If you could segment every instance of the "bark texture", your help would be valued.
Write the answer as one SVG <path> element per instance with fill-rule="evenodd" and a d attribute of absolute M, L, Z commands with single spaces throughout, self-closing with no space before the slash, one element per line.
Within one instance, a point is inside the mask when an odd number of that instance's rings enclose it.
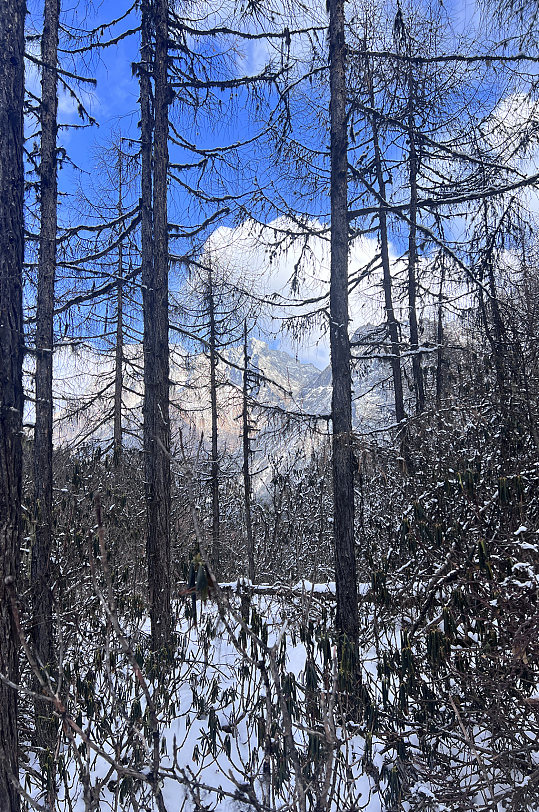
<path fill-rule="evenodd" d="M 383 157 L 380 142 L 380 135 L 377 117 L 375 113 L 370 119 L 374 157 L 374 165 L 380 206 L 378 215 L 380 239 L 380 250 L 383 278 L 384 301 L 390 345 L 391 366 L 394 391 L 395 414 L 397 423 L 403 421 L 405 417 L 399 335 L 399 325 L 394 311 L 393 300 L 391 268 L 389 254 L 389 241 L 386 208 L 386 184 L 384 174 Z M 376 102 L 372 72 L 368 63 L 368 59 L 365 59 L 365 71 L 364 76 L 367 87 L 371 109 L 376 110 Z M 366 41 L 363 46 L 367 51 Z"/>
<path fill-rule="evenodd" d="M 358 601 L 354 536 L 354 480 L 352 438 L 352 411 L 351 354 L 348 327 L 348 159 L 345 62 L 346 50 L 344 28 L 344 0 L 329 0 L 330 21 L 329 38 L 330 60 L 330 108 L 331 202 L 331 267 L 330 290 L 330 339 L 332 382 L 332 464 L 334 503 L 334 536 L 337 609 L 336 614 L 336 628 L 356 648 L 358 639 Z"/>
<path fill-rule="evenodd" d="M 248 374 L 249 362 L 247 321 L 244 325 L 243 345 L 244 357 L 242 395 L 242 441 L 243 463 L 244 499 L 247 551 L 248 575 L 250 582 L 255 583 L 255 571 L 254 542 L 252 522 L 251 499 L 250 447 L 250 433 L 248 399 L 249 393 L 249 378 Z"/>
<path fill-rule="evenodd" d="M 416 302 L 417 298 L 417 274 L 418 260 L 417 237 L 418 197 L 418 175 L 420 163 L 420 157 L 417 150 L 415 124 L 413 112 L 416 99 L 414 78 L 410 75 L 408 80 L 409 88 L 408 134 L 409 140 L 409 171 L 410 199 L 408 251 L 408 297 L 409 317 L 410 347 L 412 354 L 412 367 L 415 396 L 416 413 L 421 413 L 425 407 L 425 392 L 421 356 L 419 349 L 419 337 Z"/>
<path fill-rule="evenodd" d="M 170 462 L 169 383 L 168 257 L 168 220 L 167 197 L 168 147 L 168 107 L 170 100 L 168 81 L 168 0 L 156 0 L 150 10 L 148 1 L 142 2 L 142 40 L 141 93 L 142 135 L 142 268 L 144 291 L 144 444 L 146 497 L 148 577 L 152 642 L 155 651 L 169 646 L 172 629 L 170 593 L 170 492 L 171 485 Z M 153 140 L 152 133 L 150 69 L 154 80 L 154 103 Z M 155 31 L 152 67 L 151 52 L 151 36 L 152 22 Z"/>
<path fill-rule="evenodd" d="M 218 577 L 220 562 L 220 518 L 219 485 L 220 471 L 218 451 L 218 419 L 217 396 L 217 340 L 213 272 L 210 261 L 208 272 L 208 286 L 207 291 L 209 323 L 210 396 L 211 408 L 211 452 L 212 456 L 211 465 L 212 517 L 212 532 L 211 565 L 213 576 Z"/>
<path fill-rule="evenodd" d="M 41 55 L 43 64 L 41 85 L 42 93 L 40 112 L 41 130 L 40 201 L 40 226 L 35 346 L 36 352 L 36 414 L 34 440 L 34 491 L 36 518 L 35 542 L 32 549 L 31 568 L 32 616 L 31 637 L 38 662 L 54 677 L 55 663 L 52 580 L 51 575 L 53 479 L 53 329 L 56 267 L 57 203 L 57 61 L 60 0 L 45 0 Z M 41 768 L 46 780 L 50 803 L 55 778 L 50 773 L 51 759 L 47 759 L 47 752 L 53 751 L 57 725 L 48 703 L 36 699 L 35 706 L 36 742 L 42 749 Z"/>
<path fill-rule="evenodd" d="M 121 240 L 118 245 L 118 254 L 116 300 L 116 329 L 115 362 L 114 405 L 113 450 L 114 465 L 119 465 L 121 459 L 123 442 L 122 421 L 123 369 L 124 350 L 123 345 L 123 278 L 124 274 L 123 261 L 123 245 Z M 118 205 L 117 210 L 119 219 L 123 213 L 123 168 L 122 139 L 120 136 L 118 147 L 118 159 L 117 163 L 118 173 Z"/>
<path fill-rule="evenodd" d="M 381 205 L 379 211 L 380 246 L 383 275 L 383 284 L 385 311 L 390 343 L 391 364 L 394 392 L 395 414 L 397 423 L 401 423 L 405 417 L 399 336 L 399 327 L 395 313 L 393 301 L 391 268 L 389 254 L 389 241 L 387 221 L 387 216 L 384 206 L 386 202 L 386 186 L 384 177 L 378 128 L 375 118 L 372 122 L 373 140 L 377 180 Z M 373 106 L 374 102 L 374 96 L 370 101 Z"/>
<path fill-rule="evenodd" d="M 490 345 L 494 364 L 502 414 L 506 425 L 510 419 L 510 413 L 509 392 L 506 359 L 506 351 L 508 342 L 497 290 L 495 264 L 496 240 L 498 228 L 489 222 L 489 209 L 487 201 L 483 200 L 482 205 L 484 236 L 485 243 L 484 258 L 478 275 L 481 280 L 485 279 L 489 296 L 486 304 L 483 286 L 479 286 L 479 301 L 486 335 Z M 484 176 L 485 187 L 487 182 Z"/>
<path fill-rule="evenodd" d="M 23 398 L 22 380 L 23 336 L 22 311 L 23 218 L 24 177 L 23 172 L 23 146 L 24 40 L 25 3 L 18 0 L 3 0 L 0 11 L 0 131 L 2 136 L 0 142 L 0 671 L 14 682 L 18 682 L 18 646 L 11 614 L 8 585 L 17 578 L 19 561 L 20 535 L 20 513 L 22 482 L 22 420 Z M 11 688 L 0 682 L 0 812 L 18 812 L 20 805 L 18 795 L 10 777 L 18 777 L 17 693 Z"/>
<path fill-rule="evenodd" d="M 437 347 L 436 384 L 436 407 L 438 411 L 442 404 L 444 381 L 443 367 L 444 363 L 444 355 L 443 351 L 444 339 L 444 296 L 443 296 L 445 280 L 445 265 L 442 264 L 440 277 L 437 307 L 436 337 Z"/>

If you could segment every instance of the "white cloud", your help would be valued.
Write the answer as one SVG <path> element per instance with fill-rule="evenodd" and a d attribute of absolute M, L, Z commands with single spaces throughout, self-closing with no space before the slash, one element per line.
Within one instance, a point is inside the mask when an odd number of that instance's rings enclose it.
<path fill-rule="evenodd" d="M 214 232 L 208 241 L 208 248 L 237 275 L 238 280 L 247 284 L 268 303 L 259 325 L 260 334 L 269 333 L 277 336 L 281 347 L 298 356 L 301 360 L 324 368 L 329 362 L 329 341 L 327 331 L 327 316 L 330 270 L 329 231 L 319 223 L 311 222 L 307 225 L 312 233 L 307 237 L 286 238 L 287 232 L 300 230 L 293 223 L 282 218 L 265 225 L 249 221 L 236 228 L 221 227 Z M 368 323 L 380 323 L 384 318 L 380 273 L 376 270 L 354 285 L 350 298 L 351 332 Z M 352 243 L 349 262 L 350 279 L 355 280 L 359 273 L 376 257 L 377 245 L 375 238 L 358 238 Z M 296 340 L 294 336 L 294 323 L 312 313 L 312 328 Z"/>

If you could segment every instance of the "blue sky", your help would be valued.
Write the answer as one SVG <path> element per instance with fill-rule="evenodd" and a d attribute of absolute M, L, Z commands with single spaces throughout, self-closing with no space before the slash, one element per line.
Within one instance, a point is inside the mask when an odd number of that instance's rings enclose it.
<path fill-rule="evenodd" d="M 85 129 L 61 130 L 58 145 L 64 146 L 74 163 L 83 169 L 81 173 L 64 166 L 59 176 L 60 191 L 67 194 L 62 205 L 63 220 L 72 222 L 77 219 L 70 202 L 79 185 L 89 191 L 96 178 L 95 154 L 100 145 L 109 143 L 111 132 L 121 131 L 124 136 L 138 138 L 138 81 L 130 66 L 138 59 L 139 38 L 137 33 L 90 57 L 71 57 L 70 53 L 61 56 L 62 67 L 97 79 L 96 89 L 83 84 L 78 90 L 86 107 L 100 125 Z M 298 207 L 319 222 L 327 221 L 329 202 L 327 196 L 318 194 L 311 200 L 299 181 L 289 182 L 287 167 L 269 153 L 264 156 L 250 145 L 241 150 L 237 165 L 225 168 L 221 186 L 226 193 L 234 195 L 252 188 L 255 180 L 261 186 L 267 185 L 274 199 L 282 195 L 284 205 L 298 197 Z M 203 105 L 194 117 L 192 109 L 179 110 L 176 103 L 171 109 L 171 118 L 181 132 L 204 148 L 220 146 L 253 136 L 263 125 L 269 106 L 259 111 L 246 109 L 246 94 L 241 91 L 235 96 L 226 92 L 222 94 L 223 107 L 215 117 L 207 116 Z M 295 249 L 274 263 L 270 274 L 264 246 L 251 246 L 251 270 L 266 275 L 266 292 L 286 290 L 297 256 Z M 318 120 L 308 118 L 310 101 L 321 102 L 324 111 L 324 87 L 304 93 L 298 100 L 304 107 L 304 116 L 295 127 L 294 136 L 299 134 L 309 144 L 323 149 L 327 142 L 327 113 Z M 229 56 L 228 75 L 250 75 L 260 70 L 268 56 L 276 52 L 266 45 L 256 42 L 242 45 L 240 51 Z M 182 191 L 177 182 L 171 185 L 169 208 L 170 220 L 185 227 L 197 223 L 206 215 L 194 196 Z M 112 0 L 91 7 L 81 0 L 79 15 L 82 27 L 93 28 L 123 14 L 128 5 Z M 459 0 L 447 14 L 455 31 L 473 33 L 481 20 L 473 0 Z M 59 116 L 62 123 L 80 125 L 76 102 L 63 90 L 59 100 Z M 302 292 L 310 293 L 328 285 L 327 256 L 305 283 Z M 310 349 L 301 351 L 302 357 L 323 366 L 327 361 L 327 344 L 318 333 Z M 103 39 L 108 39 L 138 24 L 138 14 L 133 13 L 114 28 L 103 31 Z M 375 245 L 375 236 L 355 249 L 351 269 L 371 255 Z M 170 145 L 171 161 L 181 163 L 191 159 L 191 152 Z M 247 258 L 244 242 L 243 247 L 228 248 L 240 268 Z M 30 21 L 38 31 L 40 2 L 32 0 Z M 39 92 L 39 75 L 30 64 L 28 78 L 30 86 Z M 214 225 L 231 229 L 237 222 L 230 216 L 219 219 Z M 171 250 L 182 254 L 188 241 L 171 240 Z M 196 186 L 198 178 L 195 172 L 180 175 Z M 312 10 L 322 25 L 327 19 L 324 9 L 316 11 Z M 262 216 L 271 221 L 278 213 L 270 207 Z M 227 236 L 227 242 L 234 243 L 236 231 L 220 231 Z M 382 319 L 383 314 L 377 305 L 369 310 L 369 321 L 376 311 Z M 314 253 L 321 256 L 326 251 L 321 242 L 317 244 Z M 285 20 L 277 15 L 275 28 L 282 29 Z M 172 273 L 171 289 L 178 289 L 179 281 Z M 64 12 L 64 20 L 75 21 L 72 11 Z M 203 178 L 202 185 L 207 190 L 210 182 Z M 211 188 L 217 189 L 219 185 L 212 181 Z"/>

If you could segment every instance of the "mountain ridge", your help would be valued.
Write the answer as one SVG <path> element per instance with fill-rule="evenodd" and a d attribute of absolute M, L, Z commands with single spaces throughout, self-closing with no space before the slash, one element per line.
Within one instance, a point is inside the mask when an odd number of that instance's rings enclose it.
<path fill-rule="evenodd" d="M 57 349 L 54 355 L 55 444 L 77 445 L 87 441 L 105 443 L 112 437 L 114 364 L 114 350 L 102 351 L 88 343 Z M 260 380 L 251 393 L 257 405 L 257 420 L 264 424 L 263 407 L 268 406 L 296 413 L 328 417 L 331 405 L 331 368 L 320 369 L 311 363 L 305 363 L 283 349 L 272 347 L 260 338 L 251 338 L 248 347 L 250 373 L 255 381 L 258 372 Z M 208 437 L 211 428 L 209 380 L 209 358 L 205 353 L 191 354 L 180 344 L 170 344 L 171 416 L 172 430 L 185 426 Z M 243 346 L 233 346 L 221 350 L 217 368 L 218 386 L 219 431 L 222 438 L 229 442 L 240 437 L 240 418 L 242 407 L 242 388 Z M 383 386 L 388 374 L 388 365 L 376 359 L 357 362 L 354 368 L 354 425 L 377 426 L 391 405 L 391 392 Z M 142 344 L 127 344 L 124 348 L 124 365 L 122 401 L 123 424 L 130 444 L 137 445 L 136 437 L 142 430 L 143 361 Z M 26 370 L 26 384 L 30 395 L 24 424 L 31 426 L 33 419 L 32 389 L 33 371 L 30 365 Z"/>

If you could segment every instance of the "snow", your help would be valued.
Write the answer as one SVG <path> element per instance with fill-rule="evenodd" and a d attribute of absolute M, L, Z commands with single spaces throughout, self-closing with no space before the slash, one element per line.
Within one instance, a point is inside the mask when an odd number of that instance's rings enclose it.
<path fill-rule="evenodd" d="M 162 707 L 162 689 L 148 680 L 149 689 L 159 713 L 160 771 L 163 799 L 167 812 L 208 809 L 214 812 L 249 812 L 248 793 L 253 793 L 261 804 L 269 791 L 264 775 L 264 737 L 260 738 L 260 723 L 266 716 L 269 685 L 273 720 L 271 730 L 272 748 L 283 749 L 285 723 L 279 714 L 274 681 L 268 659 L 274 657 L 279 666 L 281 683 L 291 679 L 298 709 L 291 718 L 295 745 L 300 753 L 306 754 L 308 742 L 305 724 L 305 680 L 308 649 L 315 662 L 319 680 L 323 672 L 328 675 L 328 688 L 319 683 L 322 706 L 327 708 L 333 685 L 331 673 L 337 658 L 334 646 L 326 667 L 314 636 L 308 645 L 294 631 L 292 617 L 302 618 L 302 594 L 334 595 L 335 583 L 318 584 L 303 579 L 286 594 L 251 595 L 251 608 L 262 624 L 256 634 L 263 637 L 262 628 L 267 629 L 267 650 L 249 634 L 242 648 L 238 646 L 240 627 L 234 617 L 240 601 L 234 592 L 229 598 L 232 612 L 226 629 L 213 600 L 200 605 L 198 626 L 180 615 L 177 630 L 182 644 L 181 655 L 172 665 L 165 685 L 169 701 Z M 81 728 L 96 738 L 101 752 L 87 752 L 86 760 L 77 761 L 68 747 L 64 750 L 73 812 L 86 810 L 81 772 L 85 764 L 91 785 L 99 785 L 100 809 L 116 808 L 119 788 L 127 786 L 104 759 L 102 753 L 130 766 L 138 776 L 152 776 L 152 742 L 147 703 L 128 661 L 118 661 L 111 680 L 118 679 L 118 688 L 112 691 L 105 675 L 97 676 L 95 686 L 96 702 L 102 701 L 108 724 L 102 731 L 96 719 L 85 717 Z M 334 725 L 336 747 L 344 756 L 333 763 L 339 792 L 368 812 L 382 812 L 383 808 L 373 777 L 362 766 L 366 743 L 361 732 L 344 732 L 333 711 L 323 724 Z M 281 789 L 272 788 L 272 809 L 285 805 L 294 794 L 297 781 L 291 764 Z M 372 762 L 378 773 L 387 764 L 382 742 L 373 739 Z M 362 656 L 367 675 L 376 680 L 376 656 L 368 650 Z M 150 628 L 146 617 L 131 633 L 129 639 L 144 640 Z M 146 799 L 143 809 L 156 809 L 149 787 L 135 781 L 138 790 Z M 59 810 L 65 809 L 65 788 L 61 788 Z M 341 812 L 341 803 L 336 796 L 331 812 Z M 133 761 L 133 752 L 137 744 L 139 756 Z M 238 581 L 225 585 L 236 590 Z M 133 718 L 135 702 L 140 709 Z"/>
<path fill-rule="evenodd" d="M 295 592 L 301 592 L 319 594 L 329 594 L 334 595 L 336 592 L 336 586 L 335 582 L 329 582 L 325 584 L 316 584 L 304 579 L 295 584 L 291 589 Z"/>
<path fill-rule="evenodd" d="M 162 689 L 146 677 L 158 711 L 160 751 L 159 777 L 166 812 L 252 812 L 256 807 L 249 802 L 249 792 L 262 807 L 272 811 L 299 808 L 293 803 L 298 781 L 288 752 L 285 774 L 277 781 L 278 753 L 284 753 L 287 722 L 292 726 L 294 744 L 305 767 L 308 763 L 309 729 L 318 724 L 324 738 L 333 725 L 336 757 L 332 765 L 339 794 L 327 812 L 361 809 L 367 812 L 386 812 L 385 792 L 396 769 L 395 745 L 369 731 L 366 725 L 354 723 L 344 730 L 336 713 L 327 713 L 316 721 L 308 718 L 307 687 L 308 661 L 314 662 L 318 680 L 316 692 L 319 708 L 327 708 L 332 694 L 332 669 L 336 668 L 336 650 L 324 654 L 316 634 L 324 628 L 316 621 L 335 594 L 335 582 L 317 583 L 304 578 L 288 589 L 241 580 L 222 584 L 224 621 L 214 600 L 199 604 L 198 625 L 183 615 L 181 603 L 176 608 L 181 646 L 165 681 L 168 703 L 162 704 Z M 81 727 L 97 739 L 101 751 L 77 761 L 67 744 L 63 744 L 73 812 L 86 812 L 81 771 L 87 769 L 91 785 L 99 787 L 99 809 L 128 809 L 118 801 L 118 787 L 124 787 L 126 779 L 111 770 L 102 754 L 107 754 L 133 770 L 139 776 L 152 776 L 152 741 L 147 704 L 129 663 L 119 656 L 111 679 L 118 678 L 118 687 L 111 692 L 105 675 L 99 676 L 95 686 L 96 699 L 102 697 L 108 730 L 101 730 L 96 719 L 85 718 Z M 437 778 L 422 773 L 408 791 L 400 810 L 432 809 L 438 812 L 448 808 L 437 802 Z M 375 648 L 365 645 L 360 654 L 363 682 L 380 706 L 380 660 Z M 398 734 L 414 759 L 422 747 L 416 726 L 408 718 Z M 286 701 L 293 701 L 294 712 L 288 722 L 279 707 L 272 662 L 276 665 L 282 687 L 288 682 Z M 152 812 L 157 808 L 150 784 L 135 778 L 139 808 Z M 381 651 L 398 648 L 399 625 L 379 630 Z M 242 586 L 249 596 L 250 629 L 242 629 L 239 614 Z M 150 626 L 146 617 L 130 630 L 130 639 L 144 644 Z M 491 732 L 476 726 L 470 733 L 478 746 L 489 747 Z M 461 776 L 470 798 L 474 796 L 478 776 L 464 768 Z M 263 768 L 269 748 L 273 781 L 268 785 Z M 450 676 L 449 684 L 456 703 L 460 694 L 459 684 Z M 309 640 L 298 630 L 308 622 L 313 628 Z M 461 630 L 479 647 L 480 639 L 476 632 Z M 526 787 L 526 775 L 515 776 L 515 786 Z M 68 812 L 65 798 L 61 793 L 58 812 Z M 439 714 L 452 714 L 452 709 L 440 702 Z M 527 572 L 527 564 L 514 565 L 515 573 Z M 360 593 L 367 596 L 369 585 L 362 583 Z M 309 595 L 320 595 L 324 600 L 308 601 Z M 133 719 L 133 707 L 138 701 L 140 710 Z M 396 683 L 389 685 L 394 697 L 398 689 Z"/>

